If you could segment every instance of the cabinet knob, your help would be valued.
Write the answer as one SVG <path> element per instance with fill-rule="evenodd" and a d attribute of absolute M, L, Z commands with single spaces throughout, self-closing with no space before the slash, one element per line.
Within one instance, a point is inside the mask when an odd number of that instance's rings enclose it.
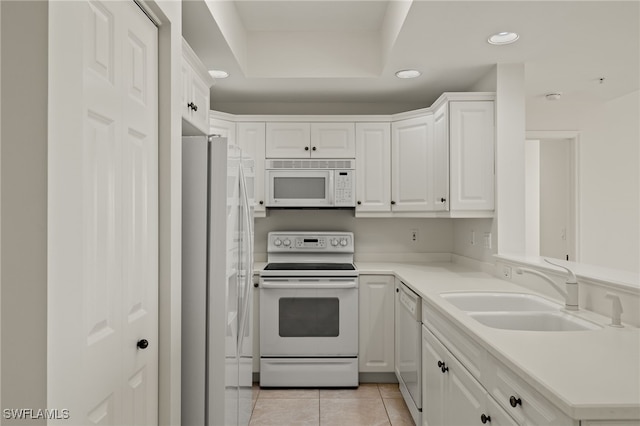
<path fill-rule="evenodd" d="M 443 374 L 449 370 L 445 363 L 446 362 L 438 361 L 438 366 L 440 369 Z"/>
<path fill-rule="evenodd" d="M 357 201 L 357 205 L 361 205 L 362 204 L 361 201 Z"/>
<path fill-rule="evenodd" d="M 391 205 L 395 205 L 396 203 L 396 202 L 392 200 L 391 203 Z"/>
<path fill-rule="evenodd" d="M 257 288 L 259 287 L 259 283 L 254 283 L 254 287 Z"/>
<path fill-rule="evenodd" d="M 484 414 L 482 414 L 481 417 L 481 421 L 483 424 L 490 423 L 491 421 L 491 417 Z"/>
<path fill-rule="evenodd" d="M 264 203 L 264 201 L 260 200 L 259 203 L 261 205 L 265 204 Z"/>
<path fill-rule="evenodd" d="M 307 146 L 305 146 L 304 149 L 305 151 L 309 151 L 309 147 Z"/>
<path fill-rule="evenodd" d="M 396 292 L 399 293 L 400 289 L 399 291 L 399 288 L 396 288 Z"/>
<path fill-rule="evenodd" d="M 447 202 L 446 201 L 446 198 L 442 198 L 439 200 L 443 203 Z"/>
<path fill-rule="evenodd" d="M 515 396 L 511 396 L 509 400 L 510 405 L 515 408 L 516 407 L 519 405 L 521 406 L 522 404 L 521 398 L 516 398 Z"/>
<path fill-rule="evenodd" d="M 149 345 L 149 344 L 148 340 L 144 339 L 142 339 L 138 341 L 136 345 L 138 349 L 146 349 Z"/>
<path fill-rule="evenodd" d="M 315 147 L 316 146 L 312 147 L 312 151 L 316 151 L 318 149 Z"/>
<path fill-rule="evenodd" d="M 193 110 L 196 111 L 198 110 L 198 108 L 196 104 L 193 104 Z"/>
<path fill-rule="evenodd" d="M 194 106 L 195 106 L 193 102 L 191 102 L 187 104 L 187 107 L 192 110 L 193 110 Z"/>

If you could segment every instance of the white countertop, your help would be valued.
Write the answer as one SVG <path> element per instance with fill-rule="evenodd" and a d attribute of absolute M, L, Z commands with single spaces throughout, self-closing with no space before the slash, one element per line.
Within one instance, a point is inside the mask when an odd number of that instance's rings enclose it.
<path fill-rule="evenodd" d="M 534 293 L 528 289 L 485 273 L 476 271 L 454 263 L 438 263 L 420 264 L 355 262 L 360 274 L 394 274 L 423 298 L 430 305 L 485 348 L 492 355 L 520 376 L 555 405 L 573 419 L 640 419 L 640 329 L 631 327 L 617 328 L 606 326 L 610 319 L 588 311 L 580 310 L 577 315 L 605 326 L 601 330 L 573 332 L 543 332 L 504 330 L 487 327 L 474 320 L 439 296 L 441 292 L 478 290 L 489 291 L 510 291 Z"/>

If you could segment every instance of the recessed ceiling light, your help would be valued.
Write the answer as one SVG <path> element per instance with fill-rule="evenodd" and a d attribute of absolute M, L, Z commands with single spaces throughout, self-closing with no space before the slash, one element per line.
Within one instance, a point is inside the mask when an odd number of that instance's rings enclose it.
<path fill-rule="evenodd" d="M 214 78 L 219 79 L 223 79 L 229 77 L 229 73 L 223 70 L 209 70 L 209 74 Z"/>
<path fill-rule="evenodd" d="M 488 40 L 489 43 L 495 45 L 501 45 L 513 43 L 519 39 L 519 34 L 512 32 L 500 32 L 489 37 Z"/>
<path fill-rule="evenodd" d="M 408 69 L 406 70 L 402 70 L 398 71 L 395 73 L 396 77 L 403 79 L 407 79 L 419 77 L 421 74 L 421 72 L 417 70 L 412 69 Z"/>

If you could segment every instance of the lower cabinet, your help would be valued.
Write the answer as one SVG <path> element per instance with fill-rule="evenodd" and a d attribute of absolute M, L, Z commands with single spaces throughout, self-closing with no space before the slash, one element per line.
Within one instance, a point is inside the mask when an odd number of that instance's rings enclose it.
<path fill-rule="evenodd" d="M 516 421 L 511 418 L 493 399 L 481 385 L 439 341 L 427 328 L 423 326 L 422 332 L 423 382 L 423 426 L 450 425 L 478 425 L 482 424 L 499 425 L 517 425 Z"/>
<path fill-rule="evenodd" d="M 394 372 L 394 275 L 360 275 L 359 280 L 359 371 L 381 373 Z"/>

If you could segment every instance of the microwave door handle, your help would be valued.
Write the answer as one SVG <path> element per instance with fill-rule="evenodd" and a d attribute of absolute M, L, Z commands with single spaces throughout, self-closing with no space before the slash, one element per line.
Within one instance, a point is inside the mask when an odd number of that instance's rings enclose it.
<path fill-rule="evenodd" d="M 335 178 L 334 180 L 335 172 L 333 171 L 329 171 L 329 179 L 328 198 L 328 202 L 330 206 L 334 206 L 335 186 Z"/>

